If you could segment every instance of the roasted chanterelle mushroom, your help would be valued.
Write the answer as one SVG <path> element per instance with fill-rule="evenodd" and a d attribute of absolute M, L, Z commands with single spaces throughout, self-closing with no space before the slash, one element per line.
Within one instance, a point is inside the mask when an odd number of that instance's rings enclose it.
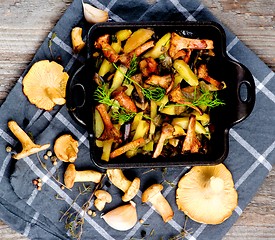
<path fill-rule="evenodd" d="M 23 85 L 23 91 L 26 96 L 31 103 L 36 105 L 38 108 L 43 109 L 48 111 L 52 110 L 55 105 L 61 105 L 65 104 L 66 87 L 69 76 L 64 70 L 61 65 L 53 61 L 42 60 L 35 63 L 30 69 L 24 78 L 22 83 Z"/>
<path fill-rule="evenodd" d="M 195 166 L 184 176 L 180 179 L 176 193 L 176 201 L 179 209 L 183 211 L 186 215 L 195 221 L 207 224 L 220 224 L 232 215 L 232 211 L 236 208 L 238 201 L 238 197 L 237 192 L 234 187 L 234 183 L 230 171 L 222 164 L 214 166 Z"/>

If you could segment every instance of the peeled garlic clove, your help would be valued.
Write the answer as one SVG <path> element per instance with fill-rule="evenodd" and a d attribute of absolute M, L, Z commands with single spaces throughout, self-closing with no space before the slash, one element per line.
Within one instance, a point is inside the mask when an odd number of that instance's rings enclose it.
<path fill-rule="evenodd" d="M 109 226 L 117 230 L 122 231 L 126 231 L 130 229 L 135 225 L 137 221 L 137 217 L 136 204 L 132 201 L 129 202 L 131 203 L 116 208 L 103 215 L 102 216 L 102 217 Z"/>
<path fill-rule="evenodd" d="M 92 5 L 85 3 L 83 3 L 83 6 L 84 16 L 87 22 L 92 23 L 92 24 L 95 23 L 106 22 L 108 20 L 109 16 L 108 17 L 108 12 L 101 10 L 92 6 Z"/>

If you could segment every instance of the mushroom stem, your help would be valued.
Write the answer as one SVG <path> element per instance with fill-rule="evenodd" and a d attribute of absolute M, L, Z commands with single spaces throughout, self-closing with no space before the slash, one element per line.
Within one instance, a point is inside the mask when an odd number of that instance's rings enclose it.
<path fill-rule="evenodd" d="M 71 32 L 71 38 L 73 47 L 73 51 L 76 53 L 80 52 L 85 45 L 85 43 L 82 38 L 82 28 L 78 27 L 74 27 Z"/>
<path fill-rule="evenodd" d="M 132 182 L 127 179 L 124 175 L 121 169 L 109 169 L 108 171 L 107 169 L 107 174 L 111 182 L 118 188 L 124 192 L 126 192 L 129 188 Z"/>
<path fill-rule="evenodd" d="M 143 192 L 142 197 L 142 202 L 150 202 L 158 213 L 160 214 L 164 222 L 168 222 L 169 221 L 173 218 L 174 214 L 174 213 L 169 203 L 164 197 L 161 193 L 161 191 L 163 188 L 164 187 L 160 184 L 153 184 Z"/>
<path fill-rule="evenodd" d="M 30 155 L 46 149 L 50 147 L 50 144 L 39 145 L 34 143 L 30 138 L 19 126 L 15 121 L 9 121 L 8 124 L 8 126 L 11 131 L 21 143 L 22 145 L 22 150 L 20 153 L 13 155 L 13 158 L 18 159 L 20 159 Z"/>
<path fill-rule="evenodd" d="M 169 203 L 168 202 L 161 193 L 162 192 L 160 192 L 156 194 L 150 201 L 153 206 L 158 213 L 162 216 L 164 222 L 167 222 L 171 220 L 173 216 L 173 212 Z"/>
<path fill-rule="evenodd" d="M 105 140 L 114 139 L 115 141 L 119 141 L 121 137 L 121 134 L 119 130 L 118 130 L 114 127 L 110 117 L 108 114 L 106 107 L 104 104 L 100 104 L 96 106 L 96 108 L 98 111 L 103 121 L 104 125 L 104 130 L 102 134 L 99 139 L 101 140 Z"/>
<path fill-rule="evenodd" d="M 99 183 L 101 179 L 102 174 L 99 172 L 92 170 L 85 170 L 81 171 L 76 171 L 75 183 L 76 182 L 87 182 L 91 181 L 92 182 Z"/>
<path fill-rule="evenodd" d="M 64 97 L 58 89 L 53 87 L 47 87 L 45 90 L 46 94 L 48 95 L 49 99 L 56 104 L 61 105 L 65 104 L 66 101 Z"/>
<path fill-rule="evenodd" d="M 209 186 L 214 193 L 218 193 L 221 192 L 224 188 L 224 182 L 221 178 L 213 176 L 212 176 L 209 181 Z"/>
<path fill-rule="evenodd" d="M 67 188 L 72 188 L 75 182 L 92 182 L 99 183 L 101 179 L 102 175 L 102 173 L 92 170 L 77 171 L 74 164 L 69 164 L 64 174 L 64 182 Z"/>
<path fill-rule="evenodd" d="M 108 169 L 107 171 L 107 175 L 110 180 L 114 185 L 125 193 L 122 197 L 123 202 L 127 202 L 134 198 L 138 191 L 140 186 L 140 179 L 136 177 L 133 181 L 134 182 L 129 181 L 124 175 L 121 169 Z"/>

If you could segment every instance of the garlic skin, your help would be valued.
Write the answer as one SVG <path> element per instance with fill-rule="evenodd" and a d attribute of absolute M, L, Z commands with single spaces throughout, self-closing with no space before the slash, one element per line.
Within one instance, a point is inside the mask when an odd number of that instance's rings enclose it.
<path fill-rule="evenodd" d="M 136 204 L 132 201 L 131 200 L 128 204 L 121 206 L 118 207 L 101 216 L 105 221 L 108 225 L 114 229 L 121 231 L 126 231 L 132 228 L 136 224 L 138 219 L 137 217 Z"/>
<path fill-rule="evenodd" d="M 91 5 L 87 3 L 82 2 L 83 6 L 84 18 L 85 16 L 86 21 L 92 24 L 96 23 L 105 22 L 108 20 L 109 16 L 108 17 L 108 12 L 104 11 L 94 7 Z"/>

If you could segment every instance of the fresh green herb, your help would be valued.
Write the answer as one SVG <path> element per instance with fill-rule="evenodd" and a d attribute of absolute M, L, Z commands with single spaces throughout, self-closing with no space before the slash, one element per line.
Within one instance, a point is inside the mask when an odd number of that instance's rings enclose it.
<path fill-rule="evenodd" d="M 160 62 L 161 61 L 165 59 L 166 58 L 164 54 L 161 54 L 159 57 Z"/>
<path fill-rule="evenodd" d="M 116 121 L 117 121 L 120 123 L 126 122 L 132 119 L 136 114 L 137 113 L 127 111 L 126 109 L 122 107 L 114 101 L 111 98 L 111 89 L 108 88 L 107 84 L 103 84 L 102 86 L 98 86 L 94 93 L 94 96 L 95 100 L 106 105 L 115 109 L 112 113 L 111 117 Z"/>
<path fill-rule="evenodd" d="M 112 106 L 114 105 L 113 101 L 111 99 L 111 89 L 109 89 L 107 84 L 103 84 L 102 86 L 98 86 L 94 93 L 94 99 L 100 103 L 102 103 L 106 105 L 111 107 Z"/>
<path fill-rule="evenodd" d="M 179 103 L 173 104 L 169 104 L 169 106 L 180 106 L 178 107 L 185 106 L 189 106 L 187 107 L 196 106 L 194 107 L 201 106 L 206 106 L 210 108 L 214 108 L 225 104 L 223 101 L 218 98 L 218 96 L 217 92 L 213 92 L 207 91 L 205 92 L 203 92 L 201 96 L 198 99 L 194 98 L 195 100 L 190 103 L 184 104 Z M 195 94 L 194 94 L 195 96 L 197 95 Z"/>
<path fill-rule="evenodd" d="M 130 112 L 125 110 L 124 108 L 120 107 L 121 108 L 120 112 L 118 111 L 113 111 L 112 115 L 111 117 L 116 121 L 120 123 L 122 123 L 130 121 L 136 114 L 135 112 Z"/>
<path fill-rule="evenodd" d="M 138 60 L 135 54 L 131 60 L 130 64 L 130 68 L 128 70 L 126 74 L 127 78 L 130 78 L 137 72 L 138 68 Z"/>
<path fill-rule="evenodd" d="M 164 97 L 166 92 L 165 89 L 164 89 L 160 87 L 149 87 L 151 88 L 146 89 L 148 88 L 142 88 L 142 92 L 147 99 L 150 100 L 159 101 Z"/>
<path fill-rule="evenodd" d="M 218 94 L 215 90 L 215 92 L 205 91 L 199 98 L 192 102 L 192 103 L 194 106 L 198 106 L 202 105 L 206 106 L 210 108 L 213 108 L 218 106 L 226 104 L 223 101 L 218 98 Z"/>
<path fill-rule="evenodd" d="M 123 74 L 126 79 L 135 84 L 139 87 L 141 88 L 142 92 L 147 99 L 149 100 L 160 101 L 165 95 L 166 90 L 160 87 L 151 87 L 147 89 L 142 87 L 142 86 L 131 78 L 129 77 L 125 74 Z M 116 64 L 114 62 L 113 65 L 116 69 L 120 71 Z"/>

